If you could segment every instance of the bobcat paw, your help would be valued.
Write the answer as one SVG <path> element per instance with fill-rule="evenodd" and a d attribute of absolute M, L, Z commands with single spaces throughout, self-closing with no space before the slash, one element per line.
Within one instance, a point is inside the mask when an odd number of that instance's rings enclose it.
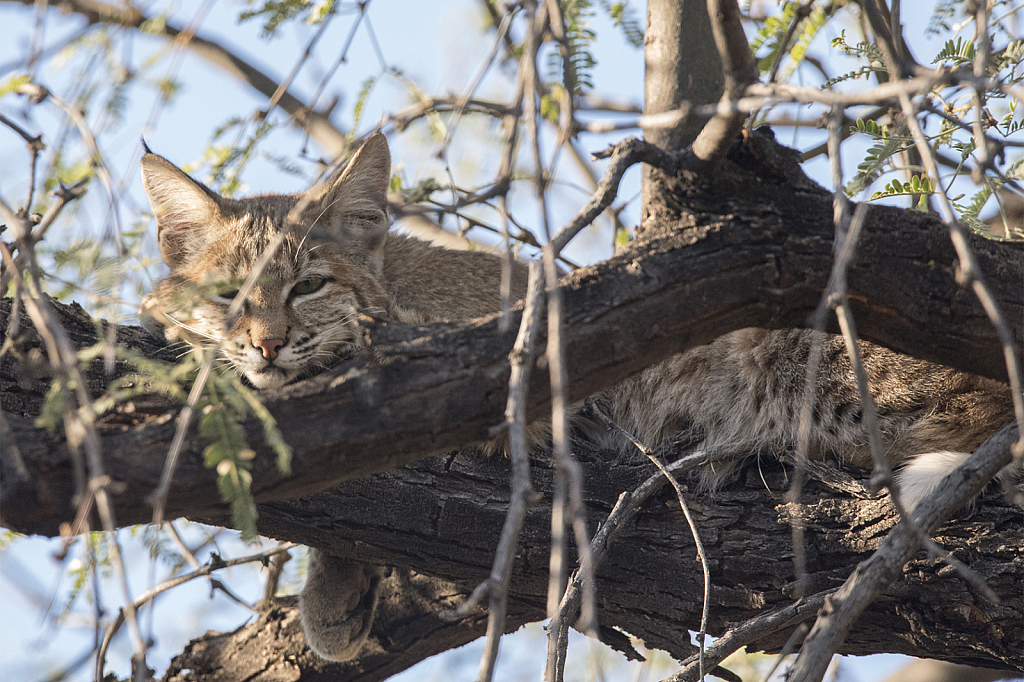
<path fill-rule="evenodd" d="M 323 658 L 334 661 L 349 661 L 358 654 L 372 626 L 378 600 L 378 584 L 384 572 L 384 568 L 330 556 L 311 548 L 307 580 L 299 601 L 302 624 L 307 643 L 314 652 Z"/>

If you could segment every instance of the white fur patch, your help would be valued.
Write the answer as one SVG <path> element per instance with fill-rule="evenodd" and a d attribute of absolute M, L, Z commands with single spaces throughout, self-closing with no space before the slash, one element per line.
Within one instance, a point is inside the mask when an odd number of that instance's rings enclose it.
<path fill-rule="evenodd" d="M 923 453 L 915 458 L 896 475 L 903 504 L 908 511 L 912 510 L 937 487 L 943 478 L 970 457 L 969 453 L 946 451 Z"/>

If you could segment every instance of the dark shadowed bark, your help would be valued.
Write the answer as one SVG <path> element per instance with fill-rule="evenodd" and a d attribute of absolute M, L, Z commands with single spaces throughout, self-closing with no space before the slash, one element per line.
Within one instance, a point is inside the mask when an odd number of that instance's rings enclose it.
<path fill-rule="evenodd" d="M 311 544 L 340 555 L 396 566 L 392 584 L 407 580 L 405 570 L 425 571 L 466 594 L 488 575 L 508 499 L 508 467 L 504 459 L 468 453 L 428 459 L 394 472 L 372 476 L 301 501 L 260 505 L 261 532 Z M 853 628 L 842 650 L 849 653 L 897 652 L 1007 670 L 1024 670 L 1024 598 L 1019 589 L 1024 573 L 1024 552 L 1018 539 L 1024 531 L 1019 510 L 995 498 L 940 529 L 935 538 L 987 580 L 1003 601 L 999 605 L 987 602 L 947 567 L 929 564 L 923 553 L 904 568 L 903 577 L 873 604 Z M 611 645 L 626 648 L 615 626 L 681 658 L 693 652 L 687 632 L 699 624 L 702 587 L 692 539 L 669 487 L 652 497 L 616 543 L 597 573 L 601 624 Z M 747 469 L 742 479 L 711 499 L 699 495 L 690 500 L 708 553 L 712 574 L 711 632 L 718 634 L 731 624 L 793 603 L 795 581 L 787 520 L 796 508 L 782 501 L 789 482 L 777 463 L 762 462 Z M 887 499 L 870 499 L 857 481 L 838 473 L 826 484 L 812 483 L 799 508 L 807 522 L 811 593 L 839 586 L 858 562 L 868 558 L 896 521 Z M 353 663 L 330 666 L 341 678 L 368 682 L 386 679 L 380 656 L 412 663 L 407 652 L 436 653 L 483 634 L 483 615 L 440 632 L 436 614 L 457 599 L 420 600 L 421 590 L 412 589 L 418 612 L 402 599 L 384 603 L 368 649 Z M 261 665 L 289 661 L 304 674 L 324 666 L 306 651 L 292 611 L 283 610 L 231 637 L 207 637 L 192 645 L 176 666 L 205 669 L 205 674 L 171 679 L 220 681 L 215 669 L 234 657 Z M 510 628 L 543 617 L 547 572 L 551 465 L 543 459 L 534 459 L 533 484 L 546 496 L 529 513 L 512 579 Z M 653 472 L 651 464 L 616 462 L 608 454 L 581 449 L 577 453 L 584 467 L 591 531 L 601 521 L 622 489 L 634 486 Z M 814 618 L 817 608 L 807 607 L 777 630 L 749 645 L 747 650 L 778 650 L 799 622 Z M 268 651 L 265 640 L 275 636 L 281 619 L 293 624 L 283 646 Z M 209 516 L 201 520 L 223 524 L 224 516 Z"/>

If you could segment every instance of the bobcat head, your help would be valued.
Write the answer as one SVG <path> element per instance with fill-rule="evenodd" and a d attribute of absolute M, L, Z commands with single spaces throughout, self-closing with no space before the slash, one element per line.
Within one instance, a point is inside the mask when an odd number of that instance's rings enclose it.
<path fill-rule="evenodd" d="M 273 388 L 332 364 L 338 357 L 363 345 L 356 320 L 361 311 L 380 312 L 386 308 L 386 295 L 382 285 L 383 249 L 388 227 L 386 198 L 390 177 L 390 154 L 385 136 L 378 134 L 366 141 L 337 179 L 299 194 L 270 194 L 239 199 L 221 197 L 157 154 L 147 153 L 141 160 L 143 185 L 156 218 L 160 253 L 171 272 L 143 301 L 142 320 L 151 329 L 159 325 L 167 339 L 218 346 L 224 357 L 256 388 Z M 255 279 L 237 313 L 229 318 L 229 307 L 255 271 Z"/>

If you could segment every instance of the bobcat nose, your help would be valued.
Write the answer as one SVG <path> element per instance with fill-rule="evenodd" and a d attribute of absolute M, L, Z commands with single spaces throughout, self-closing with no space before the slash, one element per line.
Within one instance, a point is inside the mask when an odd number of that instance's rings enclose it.
<path fill-rule="evenodd" d="M 285 344 L 285 340 L 281 338 L 263 338 L 253 344 L 261 350 L 263 357 L 271 360 L 276 358 L 278 354 L 278 350 Z"/>

